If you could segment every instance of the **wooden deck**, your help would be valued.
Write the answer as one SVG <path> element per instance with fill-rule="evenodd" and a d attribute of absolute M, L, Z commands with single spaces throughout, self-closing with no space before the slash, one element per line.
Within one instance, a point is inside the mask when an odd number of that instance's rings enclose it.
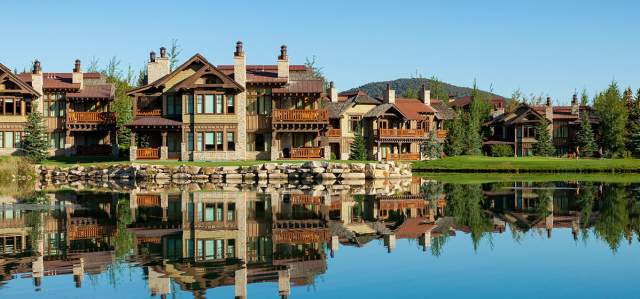
<path fill-rule="evenodd" d="M 158 148 L 138 148 L 137 151 L 136 155 L 137 159 L 160 159 L 160 149 Z"/>
<path fill-rule="evenodd" d="M 68 112 L 67 115 L 67 120 L 66 118 L 67 123 L 96 123 L 111 124 L 115 124 L 116 120 L 116 114 L 113 112 Z"/>
<path fill-rule="evenodd" d="M 442 139 L 446 138 L 448 134 L 448 130 L 437 130 L 436 133 L 436 137 L 440 139 Z"/>
<path fill-rule="evenodd" d="M 272 122 L 300 122 L 302 123 L 307 122 L 328 122 L 328 111 L 324 109 L 304 110 L 302 109 L 272 109 Z"/>
<path fill-rule="evenodd" d="M 420 129 L 378 129 L 378 136 L 381 137 L 401 137 L 418 138 L 422 138 L 427 136 L 426 132 L 424 130 Z"/>
<path fill-rule="evenodd" d="M 328 137 L 341 137 L 341 129 L 328 129 L 326 135 Z"/>
<path fill-rule="evenodd" d="M 162 110 L 160 109 L 155 109 L 151 110 L 147 110 L 143 111 L 139 110 L 134 113 L 138 116 L 161 116 L 162 114 Z"/>
<path fill-rule="evenodd" d="M 322 159 L 323 157 L 323 148 L 291 148 L 290 153 L 290 158 L 293 159 Z"/>
<path fill-rule="evenodd" d="M 420 160 L 421 157 L 420 153 L 391 153 L 393 154 L 387 154 L 386 159 L 387 160 L 404 160 L 413 161 Z"/>

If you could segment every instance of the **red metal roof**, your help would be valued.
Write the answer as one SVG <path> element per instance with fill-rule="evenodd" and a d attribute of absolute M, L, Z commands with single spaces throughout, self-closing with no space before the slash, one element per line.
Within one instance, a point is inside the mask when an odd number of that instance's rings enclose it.
<path fill-rule="evenodd" d="M 72 83 L 72 73 L 43 73 L 43 89 L 80 89 L 80 84 L 76 84 Z M 83 73 L 83 79 L 100 79 L 102 75 L 96 72 L 91 72 L 89 73 Z M 32 79 L 32 73 L 22 73 L 17 76 L 22 80 L 30 84 Z"/>
<path fill-rule="evenodd" d="M 274 94 L 293 93 L 322 93 L 324 88 L 323 85 L 323 80 L 319 80 L 293 80 L 289 82 L 286 86 L 279 88 L 272 89 Z"/>
<path fill-rule="evenodd" d="M 421 119 L 421 114 L 428 113 L 435 113 L 436 111 L 430 106 L 425 104 L 421 101 L 416 99 L 400 98 L 396 98 L 395 102 L 395 106 L 409 119 L 414 120 Z"/>
<path fill-rule="evenodd" d="M 148 116 L 143 117 L 135 117 L 133 121 L 126 125 L 132 127 L 177 127 L 175 126 L 181 127 L 182 123 L 178 121 L 156 116 Z"/>
<path fill-rule="evenodd" d="M 109 84 L 101 84 L 99 85 L 86 85 L 78 92 L 71 93 L 67 93 L 66 96 L 69 99 L 109 99 L 113 98 L 114 94 L 114 89 L 113 85 Z"/>
<path fill-rule="evenodd" d="M 247 77 L 247 83 L 286 83 L 288 78 L 278 78 L 277 69 L 277 65 L 246 65 Z M 219 65 L 217 68 L 221 71 L 228 76 L 233 76 L 234 72 L 234 65 Z M 289 65 L 289 71 L 306 71 L 309 69 L 304 65 Z"/>

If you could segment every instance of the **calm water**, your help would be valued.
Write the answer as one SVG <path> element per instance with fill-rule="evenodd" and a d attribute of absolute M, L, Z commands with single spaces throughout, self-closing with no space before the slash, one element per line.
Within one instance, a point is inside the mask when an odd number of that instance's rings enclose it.
<path fill-rule="evenodd" d="M 56 187 L 23 196 L 0 196 L 0 298 L 220 298 L 243 296 L 247 298 L 431 298 L 436 297 L 461 298 L 478 297 L 509 298 L 631 298 L 640 296 L 640 249 L 638 245 L 640 229 L 640 184 L 617 184 L 593 182 L 512 182 L 477 184 L 452 184 L 416 178 L 403 182 L 377 182 L 350 188 L 342 186 L 137 186 L 97 188 L 79 191 Z"/>

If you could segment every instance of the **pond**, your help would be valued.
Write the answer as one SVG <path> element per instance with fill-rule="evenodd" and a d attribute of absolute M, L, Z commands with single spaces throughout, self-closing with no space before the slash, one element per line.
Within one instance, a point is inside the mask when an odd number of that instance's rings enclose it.
<path fill-rule="evenodd" d="M 628 179 L 602 181 L 592 177 L 577 180 L 548 178 L 514 177 L 491 180 L 482 176 L 472 178 L 440 175 L 400 181 L 373 181 L 361 186 L 327 185 L 209 185 L 167 186 L 136 184 L 121 186 L 39 186 L 40 191 L 21 195 L 0 196 L 0 298 L 288 298 L 421 298 L 445 296 L 451 298 L 487 297 L 498 298 L 625 298 L 638 296 L 637 278 L 640 274 L 640 180 Z"/>

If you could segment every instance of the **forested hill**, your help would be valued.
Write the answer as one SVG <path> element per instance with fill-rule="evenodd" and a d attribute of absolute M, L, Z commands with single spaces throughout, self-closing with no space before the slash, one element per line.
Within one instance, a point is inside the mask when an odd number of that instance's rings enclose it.
<path fill-rule="evenodd" d="M 391 84 L 391 87 L 396 90 L 396 96 L 402 96 L 417 97 L 420 88 L 424 83 L 431 92 L 431 97 L 439 99 L 442 97 L 448 98 L 448 95 L 452 95 L 456 98 L 472 95 L 472 88 L 456 86 L 440 81 L 434 81 L 424 78 L 402 78 L 391 81 L 372 82 L 363 85 L 359 87 L 350 89 L 349 91 L 361 90 L 366 92 L 370 95 L 380 97 L 384 95 L 388 83 Z M 491 98 L 502 96 L 490 92 L 479 90 L 483 93 L 487 95 Z"/>

